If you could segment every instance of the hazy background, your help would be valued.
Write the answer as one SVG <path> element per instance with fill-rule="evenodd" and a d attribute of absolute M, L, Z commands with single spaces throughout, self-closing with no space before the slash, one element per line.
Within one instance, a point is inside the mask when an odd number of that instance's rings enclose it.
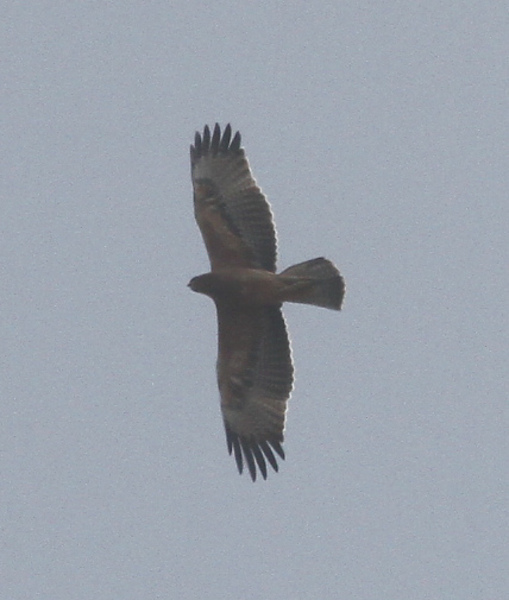
<path fill-rule="evenodd" d="M 358 2 L 217 2 L 7 2 L 3 10 L 1 39 L 0 372 L 0 598 L 8 600 L 143 599 L 176 598 L 413 600 L 417 599 L 504 600 L 509 597 L 508 435 L 509 11 L 503 2 Z M 349 286 L 343 313 L 289 305 L 286 315 L 293 343 L 297 380 L 290 407 L 285 447 L 288 458 L 266 482 L 240 477 L 227 453 L 215 379 L 216 325 L 213 303 L 187 290 L 188 279 L 208 269 L 208 260 L 193 216 L 188 154 L 195 130 L 218 121 L 240 130 L 255 176 L 272 203 L 278 228 L 280 268 L 323 254 L 337 263 Z"/>

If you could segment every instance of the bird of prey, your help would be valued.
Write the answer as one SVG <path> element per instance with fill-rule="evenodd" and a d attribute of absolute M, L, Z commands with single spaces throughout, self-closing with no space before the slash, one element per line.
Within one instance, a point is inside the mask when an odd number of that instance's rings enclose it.
<path fill-rule="evenodd" d="M 294 265 L 276 275 L 276 235 L 272 213 L 266 198 L 253 177 L 238 132 L 232 137 L 231 125 L 227 125 L 222 133 L 217 123 L 212 134 L 206 125 L 202 134 L 197 132 L 190 151 L 195 217 L 202 234 L 210 261 L 211 272 L 190 279 L 189 287 L 194 291 L 211 297 L 216 305 L 218 324 L 218 347 L 217 374 L 221 406 L 229 454 L 233 452 L 239 472 L 247 465 L 252 481 L 256 480 L 258 469 L 263 478 L 267 479 L 267 463 L 278 472 L 277 454 L 283 460 L 285 456 L 282 446 L 287 404 L 293 385 L 293 367 L 289 339 L 281 307 L 283 302 L 295 302 L 340 310 L 345 290 L 343 279 L 334 265 L 323 257 Z"/>

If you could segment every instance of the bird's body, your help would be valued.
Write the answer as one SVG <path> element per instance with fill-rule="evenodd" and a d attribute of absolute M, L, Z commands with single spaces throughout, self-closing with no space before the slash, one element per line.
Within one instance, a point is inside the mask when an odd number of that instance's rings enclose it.
<path fill-rule="evenodd" d="M 217 123 L 212 136 L 208 127 L 204 128 L 203 136 L 197 133 L 191 151 L 191 165 L 196 219 L 202 233 L 211 263 L 211 272 L 193 278 L 188 285 L 192 290 L 209 296 L 215 301 L 218 319 L 218 349 L 217 376 L 229 452 L 234 453 L 240 473 L 246 461 L 253 481 L 259 469 L 264 479 L 267 475 L 266 461 L 277 471 L 278 465 L 274 452 L 284 459 L 282 446 L 287 404 L 293 385 L 293 367 L 288 336 L 281 308 L 283 301 L 310 304 L 339 310 L 344 296 L 344 282 L 334 265 L 323 257 L 297 264 L 276 275 L 276 235 L 271 211 L 267 201 L 253 178 L 237 132 L 232 140 L 229 124 L 222 135 Z"/>
<path fill-rule="evenodd" d="M 338 272 L 332 264 L 322 257 L 293 266 L 291 275 L 288 271 L 277 274 L 266 270 L 236 267 L 219 269 L 196 277 L 191 280 L 189 287 L 194 291 L 205 294 L 217 301 L 240 303 L 253 306 L 274 305 L 278 306 L 285 302 L 308 304 L 339 310 L 342 299 L 342 290 L 337 285 Z M 319 268 L 320 275 L 315 274 Z"/>

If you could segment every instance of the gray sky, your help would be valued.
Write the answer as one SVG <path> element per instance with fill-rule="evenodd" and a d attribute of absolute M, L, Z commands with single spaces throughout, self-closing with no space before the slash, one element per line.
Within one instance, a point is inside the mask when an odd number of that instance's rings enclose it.
<path fill-rule="evenodd" d="M 508 364 L 509 14 L 503 2 L 343 2 L 241 3 L 218 0 L 208 6 L 199 2 L 16 2 L 4 9 L 1 39 L 2 104 L 0 322 L 1 568 L 0 597 L 9 600 L 141 599 L 180 598 L 423 600 L 441 598 L 505 600 L 508 596 Z M 286 462 L 264 482 L 241 477 L 227 454 L 215 380 L 216 326 L 213 303 L 185 287 L 191 277 L 208 269 L 208 260 L 193 216 L 188 152 L 195 130 L 218 121 L 240 130 L 255 176 L 272 203 L 278 229 L 280 267 L 325 254 L 344 274 L 349 289 L 343 313 L 290 305 L 285 311 L 292 340 L 297 376 L 286 430 Z"/>

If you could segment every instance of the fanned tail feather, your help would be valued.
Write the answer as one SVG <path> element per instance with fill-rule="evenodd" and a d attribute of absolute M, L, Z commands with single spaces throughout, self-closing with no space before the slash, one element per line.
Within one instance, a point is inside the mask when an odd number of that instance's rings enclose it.
<path fill-rule="evenodd" d="M 336 267 L 327 259 L 320 257 L 291 266 L 280 274 L 281 279 L 287 286 L 284 295 L 284 301 L 314 305 L 340 311 L 345 292 L 345 286 L 344 281 Z"/>

